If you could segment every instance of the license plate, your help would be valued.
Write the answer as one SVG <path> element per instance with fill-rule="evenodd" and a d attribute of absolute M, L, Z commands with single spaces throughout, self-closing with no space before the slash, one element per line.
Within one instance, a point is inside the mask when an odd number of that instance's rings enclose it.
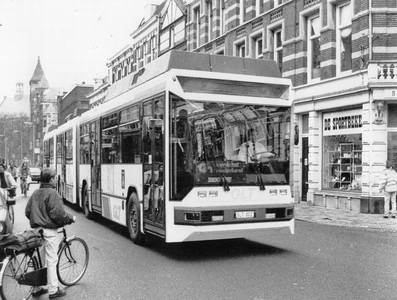
<path fill-rule="evenodd" d="M 254 218 L 255 216 L 255 212 L 253 211 L 242 211 L 240 212 L 235 212 L 235 218 L 239 219 L 244 218 Z"/>
<path fill-rule="evenodd" d="M 274 213 L 266 213 L 265 215 L 266 219 L 272 219 L 276 218 L 276 214 Z"/>

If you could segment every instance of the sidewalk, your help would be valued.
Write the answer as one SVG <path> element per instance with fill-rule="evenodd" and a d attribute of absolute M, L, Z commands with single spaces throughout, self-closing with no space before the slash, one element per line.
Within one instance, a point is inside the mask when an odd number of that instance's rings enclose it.
<path fill-rule="evenodd" d="M 352 227 L 373 229 L 385 231 L 392 231 L 397 232 L 397 216 L 394 220 L 390 214 L 388 219 L 383 218 L 383 214 L 371 214 L 359 213 L 335 209 L 330 209 L 318 206 L 310 206 L 304 202 L 295 204 L 295 219 L 305 221 L 318 223 L 331 225 Z"/>

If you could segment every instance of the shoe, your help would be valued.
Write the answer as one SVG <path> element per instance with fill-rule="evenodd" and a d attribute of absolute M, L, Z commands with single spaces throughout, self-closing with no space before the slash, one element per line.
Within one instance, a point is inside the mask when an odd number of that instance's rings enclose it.
<path fill-rule="evenodd" d="M 394 216 L 393 214 L 392 218 L 396 218 L 395 214 Z"/>
<path fill-rule="evenodd" d="M 66 291 L 61 289 L 60 290 L 59 286 L 57 292 L 53 294 L 49 294 L 49 298 L 54 298 L 61 297 L 66 295 Z"/>
<path fill-rule="evenodd" d="M 383 218 L 388 218 L 388 215 L 384 215 Z"/>
<path fill-rule="evenodd" d="M 32 296 L 35 297 L 48 293 L 48 289 L 46 288 L 42 288 L 34 292 L 32 292 Z"/>

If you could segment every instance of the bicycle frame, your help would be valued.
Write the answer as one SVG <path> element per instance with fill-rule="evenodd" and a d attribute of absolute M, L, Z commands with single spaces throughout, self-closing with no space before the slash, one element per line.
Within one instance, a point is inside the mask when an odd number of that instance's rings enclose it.
<path fill-rule="evenodd" d="M 58 229 L 58 233 L 63 233 L 63 237 L 60 243 L 59 244 L 57 252 L 58 256 L 59 255 L 63 245 L 68 243 L 71 240 L 76 237 L 76 235 L 68 236 L 67 237 L 66 230 L 63 226 L 62 228 Z"/>
<path fill-rule="evenodd" d="M 12 254 L 11 255 L 10 250 L 6 250 L 7 255 L 5 259 L 1 262 L 0 277 L 0 287 L 3 283 L 2 281 L 3 277 L 3 273 L 9 261 L 14 258 L 19 254 L 21 254 L 14 250 L 12 250 Z M 26 256 L 23 258 L 26 259 L 29 257 L 29 259 L 33 260 L 33 256 L 37 258 L 38 268 L 38 270 L 43 269 L 43 266 L 39 247 L 35 247 L 35 248 L 29 251 L 23 252 L 23 254 L 27 254 L 31 253 L 31 256 Z M 34 282 L 28 282 L 22 283 L 20 284 L 30 285 L 34 286 L 37 285 L 37 280 L 36 276 L 38 275 L 33 275 L 33 273 L 37 271 L 37 270 L 30 272 L 24 274 L 32 274 L 32 276 L 28 275 L 29 279 L 27 278 L 25 279 L 36 281 Z M 24 263 L 20 263 L 17 267 L 17 269 L 14 269 L 15 273 L 19 273 L 18 272 L 23 264 Z M 22 280 L 26 280 L 23 278 L 19 279 Z M 28 283 L 32 283 L 33 284 L 28 284 Z"/>

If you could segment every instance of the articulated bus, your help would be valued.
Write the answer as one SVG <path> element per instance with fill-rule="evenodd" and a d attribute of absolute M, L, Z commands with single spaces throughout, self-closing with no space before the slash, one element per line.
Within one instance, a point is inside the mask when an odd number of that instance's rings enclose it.
<path fill-rule="evenodd" d="M 78 167 L 77 147 L 79 138 L 78 131 L 79 129 L 78 122 L 79 116 L 60 126 L 55 130 L 48 133 L 44 136 L 44 166 L 56 168 L 57 189 L 61 196 L 69 202 L 73 204 L 78 204 L 80 207 L 78 192 L 78 174 L 79 176 Z"/>
<path fill-rule="evenodd" d="M 294 203 L 289 183 L 291 115 L 290 80 L 281 78 L 277 65 L 274 61 L 261 60 L 177 51 L 169 51 L 140 70 L 125 77 L 110 87 L 104 103 L 84 113 L 68 126 L 67 123 L 45 137 L 45 144 L 55 143 L 61 146 L 45 146 L 48 163 L 54 161 L 58 151 L 62 152 L 56 166 L 65 200 L 81 205 L 88 219 L 96 214 L 127 227 L 132 240 L 137 244 L 144 244 L 147 235 L 154 235 L 162 238 L 167 242 L 176 242 L 252 237 L 279 230 L 294 234 Z M 75 186 L 70 185 L 68 164 L 73 168 L 76 161 L 75 177 L 77 181 Z M 72 142 L 74 150 L 69 148 Z"/>

